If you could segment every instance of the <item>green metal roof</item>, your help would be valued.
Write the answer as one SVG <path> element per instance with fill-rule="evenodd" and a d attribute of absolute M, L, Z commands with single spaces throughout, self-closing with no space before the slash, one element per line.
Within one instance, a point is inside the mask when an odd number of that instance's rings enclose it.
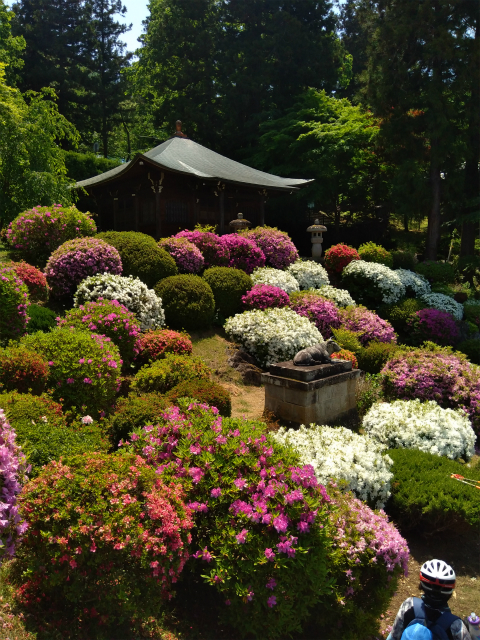
<path fill-rule="evenodd" d="M 287 190 L 295 189 L 312 181 L 302 179 L 284 178 L 254 169 L 223 156 L 187 138 L 174 137 L 143 154 L 139 154 L 131 161 L 92 178 L 78 182 L 76 187 L 90 187 L 109 182 L 127 173 L 135 165 L 142 160 L 152 166 L 208 180 L 218 180 L 245 185 L 274 189 Z"/>

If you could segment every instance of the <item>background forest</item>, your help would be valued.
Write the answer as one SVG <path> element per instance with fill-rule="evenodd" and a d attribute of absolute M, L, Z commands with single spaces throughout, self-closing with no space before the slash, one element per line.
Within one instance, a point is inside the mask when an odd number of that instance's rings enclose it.
<path fill-rule="evenodd" d="M 480 65 L 478 0 L 351 0 L 335 6 L 325 0 L 152 0 L 136 52 L 127 51 L 121 39 L 130 26 L 121 0 L 20 0 L 10 8 L 0 0 L 0 222 L 3 227 L 21 211 L 36 204 L 67 203 L 75 196 L 70 184 L 104 171 L 162 142 L 172 134 L 176 118 L 183 120 L 185 132 L 198 143 L 259 169 L 291 177 L 316 178 L 314 183 L 293 197 L 268 203 L 267 221 L 303 238 L 309 213 L 321 210 L 331 218 L 327 244 L 341 240 L 356 244 L 368 239 L 389 244 L 392 225 L 408 231 L 429 220 L 425 244 L 418 248 L 426 259 L 445 259 L 453 236 L 463 257 L 473 256 L 480 217 L 479 181 L 480 123 L 478 70 Z"/>

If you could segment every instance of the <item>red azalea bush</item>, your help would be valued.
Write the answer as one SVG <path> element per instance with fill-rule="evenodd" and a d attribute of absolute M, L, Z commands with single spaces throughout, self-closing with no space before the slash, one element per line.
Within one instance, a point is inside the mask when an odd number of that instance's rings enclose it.
<path fill-rule="evenodd" d="M 391 324 L 387 321 L 382 319 L 374 312 L 361 305 L 355 307 L 351 306 L 339 310 L 340 318 L 343 326 L 348 330 L 359 333 L 358 337 L 362 345 L 366 346 L 373 340 L 380 342 L 396 343 L 397 337 Z"/>
<path fill-rule="evenodd" d="M 39 612 L 43 618 L 51 616 L 52 624 L 68 634 L 79 629 L 97 638 L 94 628 L 143 622 L 146 618 L 158 616 L 164 599 L 171 597 L 173 585 L 177 580 L 189 555 L 188 546 L 192 524 L 191 511 L 184 503 L 182 487 L 177 483 L 164 483 L 141 456 L 92 453 L 68 458 L 63 462 L 52 462 L 41 471 L 40 475 L 25 486 L 20 501 L 20 509 L 29 526 L 17 558 L 20 580 L 16 594 L 18 601 L 33 613 Z"/>
<path fill-rule="evenodd" d="M 315 293 L 304 292 L 290 294 L 291 307 L 296 313 L 309 319 L 319 330 L 324 338 L 328 338 L 332 336 L 332 329 L 339 328 L 342 324 L 339 311 L 335 304 L 331 301 Z"/>
<path fill-rule="evenodd" d="M 166 330 L 155 330 L 149 331 L 141 335 L 137 342 L 138 353 L 134 361 L 139 365 L 147 364 L 159 359 L 164 358 L 167 353 L 173 353 L 179 355 L 191 355 L 193 348 L 192 343 L 188 334 L 165 329 Z"/>
<path fill-rule="evenodd" d="M 135 315 L 116 300 L 105 300 L 100 297 L 97 301 L 87 302 L 77 308 L 70 309 L 63 318 L 57 318 L 57 326 L 66 326 L 107 336 L 118 348 L 125 367 L 130 364 L 139 351 L 137 338 L 140 334 L 140 328 Z"/>
<path fill-rule="evenodd" d="M 195 245 L 199 249 L 203 256 L 204 260 L 204 267 L 207 268 L 213 266 L 227 266 L 230 259 L 229 251 L 226 245 L 222 243 L 221 238 L 212 232 L 192 231 L 184 230 L 175 235 L 176 238 L 185 238 Z"/>
<path fill-rule="evenodd" d="M 14 269 L 16 273 L 28 288 L 29 298 L 32 302 L 46 302 L 48 298 L 49 289 L 46 278 L 42 271 L 31 265 L 23 261 L 19 262 L 12 262 L 11 265 Z"/>
<path fill-rule="evenodd" d="M 242 297 L 242 302 L 245 309 L 249 310 L 258 309 L 263 310 L 274 307 L 285 307 L 290 305 L 290 300 L 288 295 L 283 289 L 270 285 L 257 284 Z"/>
<path fill-rule="evenodd" d="M 10 339 L 18 337 L 25 333 L 28 320 L 27 310 L 29 303 L 28 289 L 11 265 L 4 267 L 0 267 L 0 342 Z"/>
<path fill-rule="evenodd" d="M 266 262 L 266 266 L 270 266 L 279 269 L 285 269 L 299 259 L 298 251 L 287 233 L 283 232 L 278 229 L 264 226 L 240 232 L 241 236 L 245 237 L 254 241 L 261 250 L 265 256 Z"/>
<path fill-rule="evenodd" d="M 54 296 L 59 297 L 73 294 L 80 282 L 90 276 L 107 273 L 121 276 L 122 270 L 122 262 L 117 249 L 100 239 L 94 238 L 83 238 L 68 241 L 61 245 L 49 258 L 45 270 L 48 283 Z"/>
<path fill-rule="evenodd" d="M 179 273 L 183 274 L 188 273 L 197 273 L 201 271 L 204 266 L 204 258 L 197 246 L 184 237 L 170 237 L 159 240 L 158 246 L 166 250 L 172 257 L 175 261 Z"/>
<path fill-rule="evenodd" d="M 413 339 L 412 344 L 420 344 L 426 340 L 435 342 L 444 346 L 453 345 L 457 343 L 460 337 L 460 331 L 453 317 L 447 312 L 431 308 L 428 308 L 417 311 L 406 323 L 412 332 L 409 336 Z"/>
<path fill-rule="evenodd" d="M 340 274 L 347 265 L 354 260 L 360 260 L 360 257 L 356 249 L 344 244 L 337 244 L 329 248 L 325 253 L 325 266 L 329 271 Z"/>
<path fill-rule="evenodd" d="M 35 395 L 41 395 L 45 389 L 49 374 L 49 368 L 47 360 L 40 354 L 22 347 L 17 347 L 12 345 L 0 351 L 0 391 L 18 391 L 22 393 L 31 393 Z"/>
<path fill-rule="evenodd" d="M 480 434 L 480 377 L 478 367 L 469 363 L 464 355 L 457 352 L 453 353 L 447 349 L 440 349 L 436 351 L 416 350 L 400 353 L 387 362 L 382 371 L 384 392 L 387 399 L 408 399 L 433 400 L 444 408 L 462 408 L 467 412 L 477 433 Z"/>
<path fill-rule="evenodd" d="M 74 205 L 63 207 L 59 203 L 51 206 L 37 206 L 18 215 L 10 224 L 6 234 L 9 245 L 18 252 L 26 260 L 38 266 L 43 266 L 51 253 L 67 240 L 89 236 L 93 236 L 96 232 L 96 226 L 89 213 L 84 213 L 78 210 Z"/>
<path fill-rule="evenodd" d="M 221 238 L 222 243 L 229 249 L 230 257 L 229 266 L 242 270 L 250 275 L 255 268 L 265 266 L 266 260 L 265 255 L 253 239 L 246 238 L 235 233 L 223 235 Z"/>
<path fill-rule="evenodd" d="M 354 353 L 346 349 L 342 349 L 338 352 L 336 352 L 331 355 L 331 359 L 347 360 L 352 362 L 352 368 L 357 370 L 358 366 L 358 362 L 357 358 Z"/>
<path fill-rule="evenodd" d="M 191 405 L 182 409 L 173 406 L 162 415 L 158 425 L 148 426 L 131 436 L 127 450 L 143 454 L 164 481 L 180 481 L 185 486 L 190 506 L 195 513 L 195 525 L 192 531 L 193 567 L 185 578 L 201 576 L 206 584 L 217 590 L 224 601 L 223 616 L 241 636 L 249 634 L 263 638 L 284 638 L 301 627 L 311 608 L 324 597 L 328 589 L 326 558 L 328 511 L 329 498 L 324 487 L 319 486 L 311 466 L 300 467 L 294 451 L 277 445 L 273 447 L 263 423 L 220 417 L 217 410 L 202 405 Z"/>

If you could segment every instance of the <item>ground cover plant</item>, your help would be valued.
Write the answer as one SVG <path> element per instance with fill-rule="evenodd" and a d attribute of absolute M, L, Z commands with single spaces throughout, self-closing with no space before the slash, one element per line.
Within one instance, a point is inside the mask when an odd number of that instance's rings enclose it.
<path fill-rule="evenodd" d="M 264 254 L 266 259 L 266 265 L 278 269 L 285 269 L 298 260 L 299 255 L 297 250 L 287 233 L 281 231 L 276 228 L 264 226 L 249 230 L 241 231 L 240 235 L 253 240 L 260 248 Z"/>
<path fill-rule="evenodd" d="M 169 326 L 175 329 L 206 328 L 211 325 L 214 317 L 215 307 L 215 302 L 212 290 L 207 281 L 198 276 L 190 274 L 173 276 L 160 281 L 155 288 L 155 293 L 161 298 L 165 314 L 166 321 Z"/>
<path fill-rule="evenodd" d="M 4 342 L 10 339 L 19 337 L 24 333 L 29 319 L 27 313 L 29 302 L 28 289 L 18 275 L 13 267 L 9 266 L 3 267 L 0 267 L 0 342 Z"/>
<path fill-rule="evenodd" d="M 240 269 L 231 267 L 213 267 L 205 270 L 203 277 L 210 287 L 214 297 L 216 310 L 225 318 L 229 317 L 240 311 L 242 306 L 242 297 L 253 287 L 252 278 Z"/>
<path fill-rule="evenodd" d="M 200 272 L 204 266 L 204 258 L 197 246 L 184 237 L 170 237 L 159 240 L 158 246 L 168 252 L 175 261 L 179 273 L 191 273 L 195 274 Z"/>

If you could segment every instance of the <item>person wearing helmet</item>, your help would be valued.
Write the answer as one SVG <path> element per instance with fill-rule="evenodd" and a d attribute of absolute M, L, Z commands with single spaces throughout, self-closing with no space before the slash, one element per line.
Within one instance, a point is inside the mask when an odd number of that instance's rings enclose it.
<path fill-rule="evenodd" d="M 456 582 L 456 576 L 453 568 L 443 561 L 435 559 L 425 562 L 420 570 L 420 583 L 419 588 L 423 590 L 422 598 L 411 597 L 406 599 L 401 605 L 387 640 L 407 640 L 415 638 L 429 640 L 472 640 L 469 632 L 461 619 L 451 613 L 447 603 L 453 593 Z"/>

